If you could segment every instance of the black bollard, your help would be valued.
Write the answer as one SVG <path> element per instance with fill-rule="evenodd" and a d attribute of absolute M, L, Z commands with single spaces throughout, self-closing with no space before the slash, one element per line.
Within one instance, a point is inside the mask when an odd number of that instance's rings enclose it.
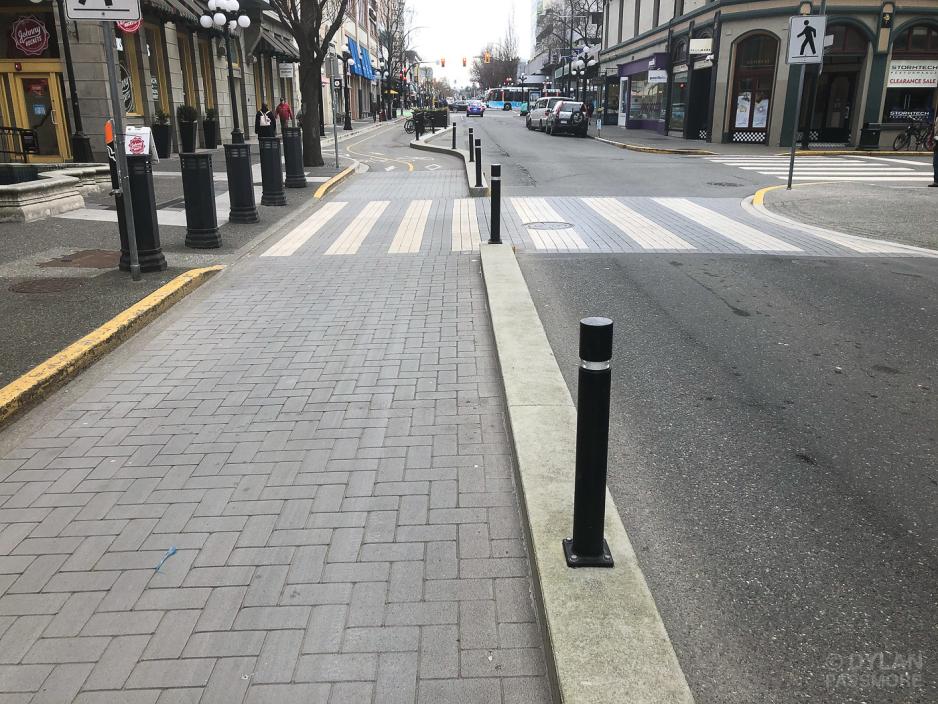
<path fill-rule="evenodd" d="M 153 186 L 152 167 L 149 155 L 128 156 L 127 160 L 135 229 L 140 269 L 142 273 L 162 271 L 167 268 L 167 263 L 162 252 L 157 218 L 156 199 Z M 125 232 L 122 237 L 119 267 L 121 271 L 130 271 L 129 243 Z"/>
<path fill-rule="evenodd" d="M 201 249 L 221 247 L 221 239 L 218 228 L 216 211 L 212 157 L 211 153 L 180 153 L 180 161 L 185 202 L 187 229 L 184 246 Z"/>
<path fill-rule="evenodd" d="M 476 138 L 475 141 L 475 149 L 476 179 L 475 188 L 482 188 L 482 170 L 481 147 L 481 139 Z"/>
<path fill-rule="evenodd" d="M 254 223 L 259 221 L 254 194 L 251 162 L 250 145 L 239 143 L 237 144 L 224 144 L 228 180 L 230 203 L 230 209 L 229 222 L 234 223 Z"/>
<path fill-rule="evenodd" d="M 490 235 L 489 244 L 501 244 L 500 229 L 500 208 L 501 186 L 501 165 L 497 164 L 491 164 L 491 190 L 490 194 L 491 216 Z"/>
<path fill-rule="evenodd" d="M 457 141 L 456 132 L 456 124 L 454 121 L 452 124 L 452 149 L 455 150 L 457 144 L 456 139 Z"/>
<path fill-rule="evenodd" d="M 613 321 L 602 317 L 591 317 L 580 320 L 580 353 L 581 363 L 578 375 L 576 454 L 573 537 L 562 542 L 568 567 L 613 567 L 613 558 L 603 534 L 606 489 L 611 371 Z"/>
<path fill-rule="evenodd" d="M 306 188 L 308 185 L 305 174 L 303 164 L 302 135 L 300 127 L 284 127 L 283 132 L 283 147 L 286 170 L 285 186 L 289 188 Z"/>
<path fill-rule="evenodd" d="M 474 161 L 474 128 L 468 128 L 469 154 L 469 161 L 470 163 Z"/>
<path fill-rule="evenodd" d="M 287 205 L 285 194 L 281 158 L 280 140 L 276 137 L 263 137 L 259 138 L 263 190 L 261 204 L 265 206 L 283 206 Z"/>

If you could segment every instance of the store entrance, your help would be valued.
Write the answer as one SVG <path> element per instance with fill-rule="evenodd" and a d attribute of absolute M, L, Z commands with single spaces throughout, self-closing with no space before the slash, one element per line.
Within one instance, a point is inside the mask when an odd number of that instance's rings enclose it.
<path fill-rule="evenodd" d="M 708 140 L 710 136 L 710 93 L 712 70 L 711 66 L 706 68 L 694 69 L 690 82 L 690 86 L 687 117 L 685 128 L 685 138 L 690 139 L 697 139 Z"/>
<path fill-rule="evenodd" d="M 17 73 L 8 75 L 12 85 L 14 117 L 14 126 L 34 130 L 36 137 L 35 147 L 39 150 L 30 156 L 31 161 L 59 162 L 70 158 L 69 145 L 58 73 Z"/>

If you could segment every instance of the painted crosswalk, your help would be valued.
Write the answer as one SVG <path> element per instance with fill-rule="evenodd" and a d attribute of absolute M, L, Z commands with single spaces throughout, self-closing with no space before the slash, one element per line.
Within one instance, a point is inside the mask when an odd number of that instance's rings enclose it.
<path fill-rule="evenodd" d="M 909 159 L 846 155 L 842 156 L 819 156 L 797 157 L 792 179 L 797 182 L 814 181 L 883 183 L 889 182 L 914 184 L 932 181 L 931 163 Z M 789 157 L 780 155 L 761 156 L 731 156 L 707 157 L 711 162 L 780 179 L 787 180 L 789 168 Z"/>
<path fill-rule="evenodd" d="M 503 201 L 501 236 L 505 243 L 522 251 L 550 253 L 632 252 L 754 254 L 807 256 L 938 256 L 938 252 L 806 226 L 759 210 L 731 198 L 621 197 L 560 197 L 534 198 L 512 197 Z M 412 200 L 348 201 L 327 202 L 304 221 L 294 224 L 287 234 L 262 254 L 269 259 L 297 256 L 393 256 L 475 252 L 489 236 L 490 211 L 487 198 L 423 199 Z"/>

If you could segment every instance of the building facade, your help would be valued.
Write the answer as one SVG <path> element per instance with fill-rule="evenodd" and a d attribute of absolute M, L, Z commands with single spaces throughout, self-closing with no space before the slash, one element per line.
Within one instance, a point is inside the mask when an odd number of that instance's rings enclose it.
<path fill-rule="evenodd" d="M 601 61 L 594 83 L 604 122 L 707 141 L 790 145 L 793 126 L 800 141 L 829 144 L 856 145 L 876 137 L 867 127 L 881 128 L 880 145 L 887 146 L 910 119 L 934 119 L 938 93 L 938 5 L 932 0 L 909 0 L 900 4 L 875 0 L 828 0 L 824 68 L 806 67 L 800 114 L 795 125 L 801 67 L 786 64 L 790 16 L 818 13 L 818 3 L 776 0 L 609 0 L 605 7 Z"/>

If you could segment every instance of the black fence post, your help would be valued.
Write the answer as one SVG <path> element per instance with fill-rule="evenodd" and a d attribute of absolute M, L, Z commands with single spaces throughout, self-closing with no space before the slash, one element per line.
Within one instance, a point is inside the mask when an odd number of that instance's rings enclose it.
<path fill-rule="evenodd" d="M 457 141 L 456 132 L 456 124 L 454 121 L 452 124 L 452 149 L 455 150 L 457 144 L 456 139 Z"/>
<path fill-rule="evenodd" d="M 469 149 L 468 147 L 469 155 L 469 161 L 470 163 L 474 161 L 474 128 L 468 128 L 468 135 Z"/>
<path fill-rule="evenodd" d="M 590 317 L 580 320 L 580 354 L 581 362 L 578 380 L 575 486 L 573 525 L 573 538 L 563 540 L 563 547 L 568 567 L 613 567 L 614 562 L 607 543 L 603 536 L 607 470 L 612 344 L 613 323 L 609 318 Z"/>
<path fill-rule="evenodd" d="M 185 240 L 185 246 L 193 248 L 216 248 L 221 246 L 221 238 L 218 230 L 214 187 L 212 153 L 180 153 L 180 161 L 184 193 L 187 228 Z"/>
<path fill-rule="evenodd" d="M 259 142 L 262 178 L 262 195 L 261 204 L 265 206 L 286 206 L 287 202 L 285 195 L 281 156 L 280 138 L 274 137 L 260 137 Z"/>
<path fill-rule="evenodd" d="M 491 190 L 490 194 L 491 216 L 490 235 L 489 244 L 501 244 L 500 229 L 500 209 L 501 187 L 501 165 L 497 164 L 491 164 Z"/>
<path fill-rule="evenodd" d="M 254 223 L 259 221 L 253 186 L 250 145 L 240 143 L 236 144 L 224 144 L 230 201 L 230 208 L 229 223 Z"/>
<path fill-rule="evenodd" d="M 285 180 L 285 186 L 289 188 L 306 188 L 308 184 L 306 178 L 303 165 L 302 137 L 301 128 L 296 126 L 288 126 L 283 128 L 283 145 L 286 175 Z"/>
<path fill-rule="evenodd" d="M 475 188 L 482 188 L 482 170 L 481 147 L 481 139 L 477 138 L 475 141 L 475 153 L 476 175 L 476 179 Z"/>

